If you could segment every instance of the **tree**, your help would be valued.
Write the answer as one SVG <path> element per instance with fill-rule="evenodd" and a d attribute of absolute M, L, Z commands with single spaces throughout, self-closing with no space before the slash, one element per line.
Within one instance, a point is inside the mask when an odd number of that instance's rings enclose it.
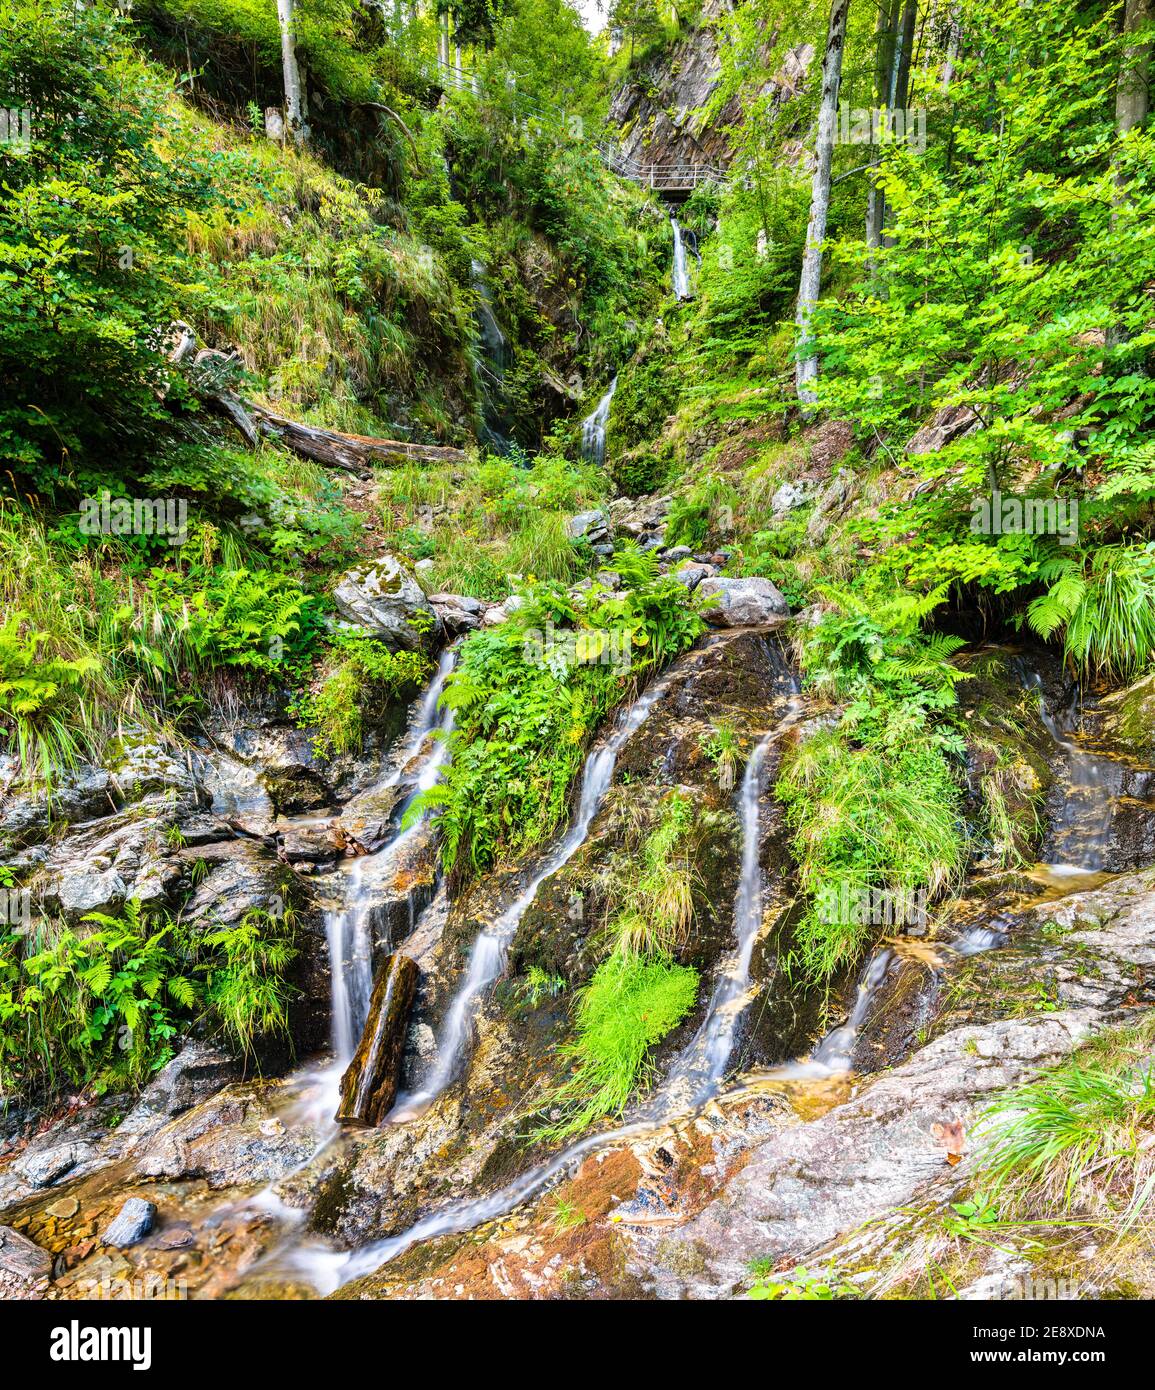
<path fill-rule="evenodd" d="M 817 132 L 815 169 L 812 180 L 810 212 L 800 278 L 796 318 L 798 333 L 796 353 L 796 390 L 804 411 L 810 411 L 817 400 L 812 384 L 818 373 L 818 362 L 809 320 L 819 296 L 822 266 L 822 249 L 826 234 L 831 188 L 831 173 L 847 22 L 850 0 L 833 0 L 823 66 Z"/>
<path fill-rule="evenodd" d="M 294 0 L 277 0 L 278 17 L 280 32 L 285 95 L 286 117 L 289 131 L 294 142 L 300 146 L 307 142 L 309 132 L 306 122 L 306 108 L 301 76 L 296 53 L 296 37 Z"/>

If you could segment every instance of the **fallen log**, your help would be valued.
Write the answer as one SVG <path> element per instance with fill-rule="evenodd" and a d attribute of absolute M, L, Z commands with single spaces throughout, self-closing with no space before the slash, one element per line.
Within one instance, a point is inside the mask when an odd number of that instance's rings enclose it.
<path fill-rule="evenodd" d="M 294 421 L 253 403 L 245 402 L 246 407 L 260 430 L 294 452 L 325 466 L 340 468 L 360 476 L 370 476 L 373 465 L 387 465 L 410 462 L 429 463 L 464 463 L 466 456 L 462 449 L 450 446 L 429 445 L 347 434 Z"/>
<path fill-rule="evenodd" d="M 341 1079 L 341 1101 L 335 1119 L 341 1125 L 380 1126 L 392 1107 L 398 1090 L 405 1038 L 419 973 L 416 962 L 396 952 L 383 961 L 376 975 L 367 1022 L 354 1057 Z"/>

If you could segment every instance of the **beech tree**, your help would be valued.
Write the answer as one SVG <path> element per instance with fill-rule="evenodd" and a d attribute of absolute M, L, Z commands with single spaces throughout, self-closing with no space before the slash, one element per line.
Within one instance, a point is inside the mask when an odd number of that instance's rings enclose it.
<path fill-rule="evenodd" d="M 833 0 L 822 72 L 822 84 L 818 117 L 815 167 L 812 181 L 810 210 L 800 278 L 796 317 L 798 336 L 796 352 L 796 391 L 805 412 L 813 408 L 816 397 L 812 384 L 818 372 L 817 357 L 810 327 L 810 318 L 819 295 L 822 265 L 822 248 L 826 233 L 831 187 L 831 173 L 848 13 L 851 0 Z"/>
<path fill-rule="evenodd" d="M 303 85 L 296 53 L 296 37 L 294 0 L 277 0 L 278 18 L 280 29 L 286 117 L 289 132 L 294 142 L 299 145 L 306 144 L 308 137 L 307 116 Z"/>

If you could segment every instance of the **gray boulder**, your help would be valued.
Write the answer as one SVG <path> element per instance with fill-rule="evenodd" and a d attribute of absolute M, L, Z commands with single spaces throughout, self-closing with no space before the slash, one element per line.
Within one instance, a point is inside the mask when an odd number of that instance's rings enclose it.
<path fill-rule="evenodd" d="M 121 1248 L 126 1248 L 135 1244 L 145 1237 L 152 1229 L 157 1209 L 153 1203 L 140 1198 L 133 1197 L 128 1199 L 103 1235 L 104 1244 Z"/>
<path fill-rule="evenodd" d="M 393 555 L 384 555 L 375 561 L 347 572 L 334 590 L 334 601 L 342 618 L 361 627 L 393 648 L 413 651 L 430 649 L 435 644 L 441 628 L 440 621 L 417 581 Z"/>
<path fill-rule="evenodd" d="M 772 626 L 781 625 L 789 615 L 789 606 L 784 595 L 766 578 L 743 578 L 705 577 L 697 585 L 697 592 L 707 598 L 707 605 L 703 610 L 703 615 L 709 624 L 716 627 Z"/>
<path fill-rule="evenodd" d="M 440 593 L 429 596 L 429 603 L 448 633 L 453 636 L 478 628 L 481 624 L 485 606 L 480 600 L 467 596 L 453 594 Z"/>

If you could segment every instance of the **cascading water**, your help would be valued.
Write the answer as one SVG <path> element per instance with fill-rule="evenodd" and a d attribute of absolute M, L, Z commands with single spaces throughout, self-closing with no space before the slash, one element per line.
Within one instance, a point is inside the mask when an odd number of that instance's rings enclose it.
<path fill-rule="evenodd" d="M 400 846 L 417 827 L 399 831 L 377 853 L 348 860 L 340 873 L 344 881 L 340 905 L 327 910 L 324 919 L 330 965 L 331 1035 L 333 1060 L 322 1070 L 320 1092 L 308 1102 L 308 1112 L 331 1115 L 336 1107 L 341 1076 L 352 1058 L 368 1014 L 373 985 L 374 960 L 373 915 L 376 883 L 387 873 Z M 439 713 L 439 701 L 457 654 L 450 648 L 442 654 L 436 675 L 420 701 L 410 737 L 396 766 L 381 784 L 381 791 L 397 785 L 413 760 L 422 752 L 430 735 L 440 731 L 442 737 L 434 738 L 401 814 L 416 795 L 434 785 L 448 753 L 445 737 L 452 727 L 452 712 Z"/>
<path fill-rule="evenodd" d="M 503 455 L 509 452 L 509 441 L 504 432 L 503 396 L 507 349 L 507 341 L 496 317 L 485 266 L 475 258 L 471 263 L 471 281 L 477 297 L 474 315 L 478 330 L 481 352 L 481 366 L 478 385 L 483 407 L 485 443 L 494 451 Z"/>
<path fill-rule="evenodd" d="M 1070 737 L 1070 729 L 1075 721 L 1077 705 L 1074 701 L 1057 719 L 1048 708 L 1039 674 L 1031 672 L 1027 680 L 1039 693 L 1039 716 L 1065 759 L 1067 788 L 1061 805 L 1054 808 L 1046 847 L 1054 861 L 1049 867 L 1054 871 L 1073 874 L 1100 871 L 1104 867 L 1113 829 L 1116 798 L 1122 793 L 1126 770 L 1122 763 L 1089 752 Z"/>
<path fill-rule="evenodd" d="M 582 423 L 582 457 L 600 467 L 605 462 L 607 424 L 610 408 L 617 384 L 616 375 L 594 410 Z"/>
<path fill-rule="evenodd" d="M 633 703 L 606 744 L 589 755 L 585 765 L 578 808 L 569 830 L 523 891 L 504 913 L 481 933 L 473 949 L 467 974 L 447 1013 L 439 1041 L 437 1061 L 420 1091 L 399 1099 L 389 1118 L 395 1123 L 404 1123 L 420 1117 L 456 1076 L 472 1025 L 475 1011 L 486 990 L 504 971 L 508 948 L 524 914 L 534 900 L 542 883 L 562 868 L 580 848 L 612 782 L 618 751 L 639 727 L 668 686 L 668 681 L 660 681 Z"/>
<path fill-rule="evenodd" d="M 668 1111 L 672 1102 L 684 1106 L 700 1106 L 718 1092 L 731 1057 L 737 1024 L 748 999 L 752 954 L 763 921 L 764 901 L 760 860 L 761 823 L 760 800 L 768 754 L 777 740 L 795 723 L 803 707 L 796 695 L 778 728 L 758 742 L 747 763 L 737 802 L 742 832 L 742 860 L 734 911 L 736 946 L 731 958 L 721 965 L 705 1018 L 694 1038 L 676 1062 L 665 1085 L 660 1107 Z"/>
<path fill-rule="evenodd" d="M 691 298 L 691 286 L 687 258 L 686 241 L 684 233 L 676 217 L 672 215 L 670 219 L 674 242 L 672 282 L 673 293 L 678 300 L 685 300 Z"/>

